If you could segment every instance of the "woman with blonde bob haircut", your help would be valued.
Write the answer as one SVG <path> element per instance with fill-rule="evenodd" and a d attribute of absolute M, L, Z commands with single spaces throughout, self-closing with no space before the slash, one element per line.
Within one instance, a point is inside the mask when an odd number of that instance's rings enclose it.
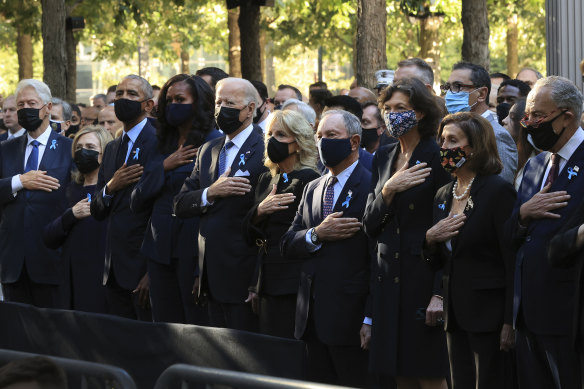
<path fill-rule="evenodd" d="M 73 159 L 77 167 L 77 171 L 72 172 L 73 181 L 67 189 L 66 194 L 70 208 L 62 215 L 46 226 L 43 236 L 45 244 L 52 249 L 62 248 L 62 258 L 64 266 L 67 270 L 66 279 L 71 281 L 62 283 L 70 286 L 71 290 L 63 293 L 68 300 L 66 305 L 73 309 L 90 312 L 107 313 L 105 297 L 105 289 L 102 283 L 104 267 L 106 223 L 95 220 L 90 213 L 90 205 L 92 197 L 95 193 L 100 165 L 106 145 L 112 140 L 111 134 L 102 127 L 94 126 L 88 126 L 76 133 L 72 145 Z"/>
<path fill-rule="evenodd" d="M 244 222 L 244 235 L 247 241 L 258 246 L 258 261 L 254 278 L 250 286 L 249 300 L 255 312 L 259 314 L 260 331 L 265 334 L 282 337 L 293 338 L 294 332 L 296 297 L 303 258 L 292 260 L 282 258 L 279 247 L 280 239 L 292 223 L 306 184 L 319 177 L 316 168 L 318 151 L 314 139 L 314 130 L 299 112 L 287 110 L 273 113 L 267 124 L 265 165 L 270 170 L 259 177 L 255 195 L 255 205 L 249 212 Z"/>

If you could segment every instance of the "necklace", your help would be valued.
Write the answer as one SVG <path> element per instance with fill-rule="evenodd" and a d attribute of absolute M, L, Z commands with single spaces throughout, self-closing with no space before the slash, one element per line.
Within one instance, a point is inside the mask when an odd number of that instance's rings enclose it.
<path fill-rule="evenodd" d="M 467 196 L 475 177 L 473 177 L 470 181 L 465 190 L 460 196 L 457 196 L 456 193 L 458 186 L 458 180 L 454 183 L 453 190 L 452 189 L 453 198 L 458 201 L 462 200 Z"/>

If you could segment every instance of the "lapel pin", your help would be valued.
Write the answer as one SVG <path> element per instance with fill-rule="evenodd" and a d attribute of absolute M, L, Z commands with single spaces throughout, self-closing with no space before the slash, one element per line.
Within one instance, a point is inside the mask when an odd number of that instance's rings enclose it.
<path fill-rule="evenodd" d="M 573 168 L 571 167 L 570 166 L 567 170 L 568 175 L 568 179 L 571 180 L 573 176 L 578 176 L 578 170 L 579 170 L 578 166 L 574 166 Z"/>
<path fill-rule="evenodd" d="M 348 194 L 345 200 L 342 204 L 342 207 L 348 208 L 350 204 L 350 202 L 352 198 L 352 191 L 350 190 L 349 189 Z"/>
<path fill-rule="evenodd" d="M 244 166 L 245 164 L 245 156 L 242 152 L 242 154 L 240 154 L 240 160 L 238 165 L 240 166 Z"/>
<path fill-rule="evenodd" d="M 286 183 L 289 181 L 287 173 L 283 173 L 283 182 Z"/>
<path fill-rule="evenodd" d="M 416 165 L 422 163 L 418 160 L 416 160 Z"/>
<path fill-rule="evenodd" d="M 469 210 L 473 208 L 474 208 L 474 203 L 472 199 L 473 198 L 469 196 L 468 200 L 467 201 L 466 209 Z"/>
<path fill-rule="evenodd" d="M 575 165 L 573 170 L 576 172 L 579 172 L 579 167 L 576 165 Z"/>
<path fill-rule="evenodd" d="M 136 148 L 133 159 L 136 160 L 140 159 L 139 158 L 139 156 L 140 148 L 138 148 L 140 147 Z"/>
<path fill-rule="evenodd" d="M 445 203 L 441 203 L 443 204 L 438 204 L 438 208 L 443 211 L 445 210 Z"/>
<path fill-rule="evenodd" d="M 50 149 L 55 150 L 56 150 L 58 143 L 57 145 L 57 140 L 52 140 L 52 142 L 50 148 Z"/>
<path fill-rule="evenodd" d="M 88 202 L 91 202 L 91 194 L 89 193 L 87 193 L 87 196 Z"/>

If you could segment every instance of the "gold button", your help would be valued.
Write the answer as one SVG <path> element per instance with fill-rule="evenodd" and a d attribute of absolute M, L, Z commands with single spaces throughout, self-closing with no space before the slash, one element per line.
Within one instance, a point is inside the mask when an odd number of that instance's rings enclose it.
<path fill-rule="evenodd" d="M 395 284 L 399 283 L 399 277 L 395 277 L 394 279 L 394 283 L 397 283 Z"/>
<path fill-rule="evenodd" d="M 395 259 L 398 259 L 399 258 L 399 254 L 397 251 L 395 254 Z"/>
<path fill-rule="evenodd" d="M 412 202 L 410 205 L 409 203 L 409 208 L 410 210 L 414 210 L 414 205 Z"/>

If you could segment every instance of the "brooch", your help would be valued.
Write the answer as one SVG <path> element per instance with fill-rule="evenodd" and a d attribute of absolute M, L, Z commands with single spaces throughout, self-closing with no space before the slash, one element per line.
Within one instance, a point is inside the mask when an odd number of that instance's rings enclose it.
<path fill-rule="evenodd" d="M 50 148 L 51 149 L 56 150 L 58 143 L 57 145 L 57 140 L 52 140 L 52 142 Z"/>
<path fill-rule="evenodd" d="M 352 191 L 350 190 L 349 189 L 348 194 L 345 200 L 342 204 L 342 207 L 348 208 L 352 199 Z"/>
<path fill-rule="evenodd" d="M 474 207 L 474 204 L 471 197 L 469 195 L 465 209 L 467 211 L 468 211 Z"/>
<path fill-rule="evenodd" d="M 89 193 L 87 193 L 87 196 L 88 202 L 91 202 L 91 194 Z"/>
<path fill-rule="evenodd" d="M 133 159 L 136 160 L 140 159 L 139 158 L 139 156 L 140 148 L 136 148 L 136 150 L 135 150 Z"/>
<path fill-rule="evenodd" d="M 438 208 L 443 211 L 445 210 L 445 201 L 444 203 L 438 204 Z"/>
<path fill-rule="evenodd" d="M 289 181 L 287 173 L 283 173 L 283 183 L 287 183 Z"/>
<path fill-rule="evenodd" d="M 240 166 L 244 166 L 245 164 L 245 156 L 242 152 L 242 154 L 240 154 L 240 160 L 238 165 Z"/>
<path fill-rule="evenodd" d="M 577 166 L 572 167 L 574 168 L 570 167 L 567 170 L 568 175 L 568 179 L 571 180 L 573 176 L 578 176 L 579 167 Z"/>

